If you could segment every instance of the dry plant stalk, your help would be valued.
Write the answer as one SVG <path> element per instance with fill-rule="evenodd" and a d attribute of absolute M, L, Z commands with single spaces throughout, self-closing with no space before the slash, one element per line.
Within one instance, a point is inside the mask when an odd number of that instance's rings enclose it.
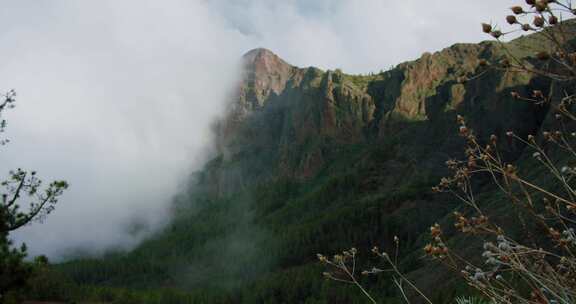
<path fill-rule="evenodd" d="M 359 283 L 357 267 L 356 263 L 357 259 L 357 248 L 343 251 L 342 254 L 337 254 L 331 259 L 321 254 L 317 254 L 319 261 L 328 267 L 330 271 L 324 272 L 323 276 L 327 279 L 343 283 L 354 285 L 359 288 L 366 297 L 373 303 L 378 303 L 365 288 Z M 390 273 L 394 284 L 398 289 L 405 300 L 408 301 L 404 286 L 406 285 L 415 290 L 428 304 L 433 303 L 406 277 L 398 267 L 399 238 L 394 236 L 395 251 L 393 259 L 388 253 L 380 250 L 377 246 L 372 248 L 372 253 L 383 260 L 388 267 L 384 269 L 373 267 L 368 270 L 361 271 L 360 274 L 364 276 L 371 275 L 376 275 L 384 273 Z"/>
<path fill-rule="evenodd" d="M 576 303 L 576 147 L 576 115 L 575 111 L 576 95 L 565 92 L 561 98 L 535 89 L 529 97 L 515 92 L 511 93 L 512 97 L 520 101 L 549 106 L 554 116 L 554 129 L 523 138 L 510 130 L 502 140 L 492 134 L 486 143 L 478 139 L 463 117 L 458 116 L 459 133 L 466 141 L 465 160 L 449 160 L 446 164 L 454 175 L 442 179 L 433 191 L 451 193 L 468 207 L 465 211 L 455 213 L 457 234 L 476 236 L 483 246 L 482 265 L 475 265 L 469 258 L 459 255 L 449 244 L 440 225 L 436 224 L 430 228 L 431 242 L 423 248 L 426 255 L 446 265 L 493 303 Z M 571 1 L 549 0 L 526 0 L 525 4 L 511 7 L 512 14 L 506 17 L 506 22 L 515 29 L 505 32 L 490 24 L 482 24 L 482 30 L 496 39 L 506 53 L 506 58 L 497 62 L 479 61 L 479 66 L 485 69 L 481 73 L 463 82 L 480 77 L 491 69 L 530 74 L 548 78 L 555 84 L 573 88 L 576 83 L 576 53 L 570 41 L 576 37 L 576 26 L 571 22 L 562 22 L 563 15 L 573 17 L 576 13 Z M 514 212 L 521 220 L 516 224 L 529 238 L 517 239 L 489 217 L 474 192 L 473 181 L 479 178 L 488 178 L 507 203 L 514 205 Z M 504 140 L 517 142 L 532 150 L 536 166 L 545 174 L 536 181 L 528 177 L 513 163 L 507 163 L 502 155 L 500 145 Z M 356 249 L 330 259 L 318 255 L 320 260 L 335 271 L 325 273 L 326 278 L 357 285 L 372 302 L 377 303 L 355 279 Z M 501 40 L 503 36 L 519 31 L 534 33 L 545 42 L 547 49 L 535 52 L 531 58 L 517 58 Z M 385 270 L 374 268 L 362 274 L 392 273 L 394 282 L 408 303 L 402 284 L 412 287 L 427 303 L 432 303 L 397 267 L 397 255 L 394 259 L 374 247 L 373 251 L 391 267 Z M 534 227 L 546 232 L 534 236 Z M 395 245 L 400 241 L 395 237 Z"/>

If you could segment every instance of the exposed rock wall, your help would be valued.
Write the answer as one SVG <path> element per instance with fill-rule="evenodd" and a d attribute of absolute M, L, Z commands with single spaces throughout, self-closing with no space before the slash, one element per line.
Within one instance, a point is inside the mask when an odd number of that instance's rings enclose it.
<path fill-rule="evenodd" d="M 543 121 L 546 112 L 534 106 L 511 99 L 510 92 L 516 90 L 528 94 L 533 89 L 547 90 L 548 82 L 524 75 L 497 70 L 484 72 L 485 68 L 479 65 L 480 58 L 492 63 L 500 61 L 503 55 L 501 47 L 491 41 L 478 44 L 458 44 L 433 54 L 427 53 L 417 60 L 401 64 L 391 70 L 374 75 L 357 76 L 344 74 L 340 71 L 324 71 L 314 68 L 296 68 L 266 49 L 255 49 L 244 55 L 245 73 L 238 90 L 238 97 L 232 102 L 226 117 L 218 123 L 217 134 L 218 148 L 221 156 L 205 173 L 205 180 L 220 193 L 232 192 L 260 180 L 285 177 L 303 179 L 314 177 L 342 146 L 376 142 L 394 135 L 405 123 L 424 123 L 432 129 L 446 130 L 446 124 L 453 124 L 456 113 L 466 116 L 481 136 L 491 133 L 501 134 L 510 129 L 525 134 L 535 131 Z M 449 153 L 454 142 L 452 132 L 438 135 L 447 139 L 432 152 Z M 520 43 L 515 41 L 509 47 L 518 48 Z"/>

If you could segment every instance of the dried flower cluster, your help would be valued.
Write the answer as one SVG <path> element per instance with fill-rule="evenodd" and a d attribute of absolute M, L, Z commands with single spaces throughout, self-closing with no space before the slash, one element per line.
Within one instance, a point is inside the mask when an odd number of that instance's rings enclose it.
<path fill-rule="evenodd" d="M 346 250 L 339 254 L 334 255 L 331 259 L 321 254 L 316 254 L 319 261 L 332 269 L 332 271 L 324 272 L 323 276 L 327 279 L 350 284 L 357 286 L 372 303 L 377 303 L 358 281 L 356 276 L 357 272 L 356 266 L 357 248 L 351 248 L 350 250 Z M 372 271 L 375 273 L 379 270 L 374 268 Z M 363 271 L 362 274 L 367 274 L 367 271 Z"/>
<path fill-rule="evenodd" d="M 517 32 L 537 33 L 552 43 L 548 44 L 549 49 L 536 51 L 533 56 L 545 65 L 534 65 L 529 61 L 520 59 L 508 53 L 509 57 L 496 64 L 492 64 L 494 68 L 500 68 L 522 72 L 528 72 L 546 76 L 556 80 L 569 81 L 575 73 L 576 52 L 568 46 L 573 33 L 561 22 L 564 17 L 571 17 L 576 15 L 576 11 L 572 5 L 571 1 L 541 0 L 526 0 L 524 6 L 518 5 L 510 8 L 511 12 L 505 19 L 507 24 L 513 28 L 505 32 L 492 24 L 482 23 L 482 31 L 490 35 L 499 41 L 506 35 Z M 489 62 L 483 62 L 479 66 L 489 66 Z"/>
<path fill-rule="evenodd" d="M 332 271 L 323 273 L 324 277 L 328 279 L 357 286 L 372 303 L 378 303 L 370 294 L 359 282 L 356 276 L 356 264 L 357 250 L 353 248 L 340 254 L 336 255 L 331 259 L 321 254 L 317 255 L 319 261 L 329 267 Z M 377 247 L 373 247 L 371 251 L 374 255 L 382 259 L 388 267 L 384 269 L 375 267 L 359 272 L 364 276 L 381 274 L 386 272 L 392 274 L 392 280 L 406 301 L 408 301 L 404 287 L 406 285 L 416 291 L 427 304 L 432 304 L 431 300 L 428 298 L 409 280 L 405 276 L 398 268 L 398 254 L 400 239 L 396 236 L 394 237 L 395 251 L 394 257 L 392 257 L 386 252 Z"/>
<path fill-rule="evenodd" d="M 574 107 L 576 95 L 566 93 L 561 97 L 545 87 L 524 96 L 516 91 L 510 93 L 514 100 L 550 107 L 554 120 L 554 126 L 537 134 L 521 136 L 510 130 L 500 137 L 494 134 L 485 139 L 480 139 L 462 116 L 457 117 L 459 134 L 466 140 L 464 160 L 447 160 L 446 165 L 452 172 L 451 176 L 443 178 L 433 191 L 452 194 L 468 207 L 454 213 L 456 233 L 476 237 L 484 251 L 478 253 L 480 264 L 471 262 L 470 256 L 459 256 L 457 248 L 451 248 L 442 227 L 437 223 L 430 227 L 430 242 L 423 248 L 425 255 L 448 266 L 493 303 L 576 303 L 576 150 L 574 146 L 576 139 L 576 116 Z M 482 31 L 499 41 L 508 56 L 495 64 L 479 58 L 478 66 L 485 68 L 481 75 L 494 68 L 546 77 L 554 83 L 562 83 L 566 88 L 576 85 L 576 53 L 571 41 L 574 35 L 562 18 L 576 16 L 576 10 L 570 1 L 550 0 L 526 0 L 524 4 L 511 7 L 511 14 L 504 19 L 513 29 L 506 32 L 489 23 L 482 24 Z M 547 49 L 535 52 L 531 58 L 516 58 L 501 41 L 503 36 L 518 31 L 538 34 L 545 39 Z M 479 178 L 488 179 L 493 186 L 513 208 L 508 208 L 512 214 L 488 214 L 474 191 L 474 181 Z M 521 164 L 506 160 L 501 151 L 505 144 L 520 145 L 532 150 L 532 156 L 540 174 L 537 179 L 529 178 Z M 361 273 L 368 275 L 391 271 L 394 281 L 404 297 L 403 283 L 409 284 L 427 303 L 432 302 L 398 270 L 396 259 L 374 247 L 372 251 L 390 265 L 389 269 L 372 268 Z M 374 302 L 354 277 L 355 266 L 350 269 L 347 263 L 356 264 L 355 253 L 350 256 L 345 254 L 331 260 L 319 255 L 321 261 L 348 276 L 347 282 L 356 284 Z M 512 223 L 514 234 L 491 217 L 518 220 Z M 335 273 L 326 273 L 327 278 L 342 281 L 341 277 Z M 458 79 L 463 82 L 471 79 Z"/>
<path fill-rule="evenodd" d="M 576 154 L 572 133 L 566 132 L 572 119 L 559 111 L 555 116 L 558 129 L 542 132 L 539 136 L 529 135 L 525 139 L 510 131 L 506 132 L 506 141 L 517 141 L 534 151 L 532 155 L 538 165 L 546 169 L 546 178 L 548 187 L 526 178 L 514 164 L 505 162 L 499 152 L 499 138 L 492 134 L 486 144 L 481 144 L 463 117 L 458 117 L 460 135 L 466 139 L 465 160 L 449 160 L 446 165 L 454 172 L 451 177 L 443 178 L 433 190 L 437 192 L 449 192 L 470 207 L 468 213 L 455 212 L 455 227 L 459 233 L 481 236 L 484 250 L 482 254 L 484 265 L 475 265 L 446 246 L 441 228 L 436 224 L 430 228 L 431 242 L 423 249 L 427 255 L 458 271 L 466 281 L 495 303 L 574 303 L 576 299 L 576 239 L 574 227 L 576 223 L 576 190 L 573 177 L 575 172 Z M 504 228 L 491 220 L 485 213 L 473 190 L 472 180 L 480 175 L 491 178 L 492 182 L 505 196 L 507 201 L 519 208 L 528 221 L 549 234 L 516 241 Z M 535 230 L 524 223 L 519 223 L 527 236 Z"/>

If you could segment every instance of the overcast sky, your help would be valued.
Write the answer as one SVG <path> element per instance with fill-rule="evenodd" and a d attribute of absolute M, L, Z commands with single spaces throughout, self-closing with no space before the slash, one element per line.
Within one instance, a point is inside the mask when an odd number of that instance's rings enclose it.
<path fill-rule="evenodd" d="M 502 0 L 281 0 L 98 0 L 0 0 L 0 90 L 17 89 L 19 105 L 6 116 L 9 121 L 7 135 L 13 142 L 0 150 L 0 173 L 19 167 L 38 170 L 41 177 L 67 179 L 71 185 L 55 211 L 45 223 L 27 227 L 14 236 L 20 241 L 27 241 L 32 254 L 44 253 L 54 257 L 80 246 L 96 253 L 105 248 L 122 244 L 129 247 L 138 242 L 140 236 L 132 237 L 125 231 L 129 222 L 139 220 L 158 228 L 166 219 L 166 207 L 172 194 L 176 192 L 185 175 L 201 165 L 210 144 L 209 123 L 220 113 L 238 75 L 237 62 L 241 55 L 252 48 L 266 47 L 296 66 L 316 66 L 326 69 L 340 68 L 350 73 L 369 73 L 418 57 L 425 51 L 436 51 L 457 42 L 478 42 L 487 38 L 480 30 L 480 23 L 486 21 L 500 22 L 508 13 L 507 8 L 520 1 Z"/>

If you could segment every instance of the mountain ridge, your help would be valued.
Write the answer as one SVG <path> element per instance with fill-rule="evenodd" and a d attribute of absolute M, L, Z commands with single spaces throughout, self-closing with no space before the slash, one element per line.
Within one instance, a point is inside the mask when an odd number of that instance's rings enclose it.
<path fill-rule="evenodd" d="M 275 171 L 272 175 L 290 176 L 304 179 L 313 177 L 330 157 L 329 145 L 350 145 L 360 142 L 378 141 L 408 122 L 427 121 L 432 124 L 447 124 L 457 113 L 472 116 L 472 123 L 496 130 L 517 129 L 521 135 L 536 129 L 542 118 L 534 114 L 535 108 L 527 104 L 520 104 L 510 97 L 510 91 L 528 84 L 531 80 L 513 73 L 490 71 L 481 79 L 465 82 L 460 81 L 482 73 L 487 69 L 480 65 L 480 59 L 498 62 L 504 55 L 502 49 L 491 41 L 478 44 L 457 44 L 434 53 L 425 53 L 417 60 L 402 63 L 390 70 L 373 75 L 359 76 L 346 74 L 341 71 L 323 71 L 314 67 L 298 68 L 287 63 L 271 51 L 261 48 L 249 51 L 245 56 L 245 76 L 240 85 L 239 96 L 232 104 L 231 109 L 224 120 L 220 121 L 217 135 L 218 149 L 226 160 L 233 160 L 235 155 L 266 149 L 270 162 L 261 165 Z M 475 112 L 500 113 L 502 107 L 513 107 L 521 118 L 483 124 Z M 241 168 L 232 174 L 243 180 L 252 178 L 240 173 Z M 241 182 L 233 182 L 232 192 L 239 189 Z M 229 174 L 225 174 L 227 179 L 226 183 L 230 183 Z"/>

